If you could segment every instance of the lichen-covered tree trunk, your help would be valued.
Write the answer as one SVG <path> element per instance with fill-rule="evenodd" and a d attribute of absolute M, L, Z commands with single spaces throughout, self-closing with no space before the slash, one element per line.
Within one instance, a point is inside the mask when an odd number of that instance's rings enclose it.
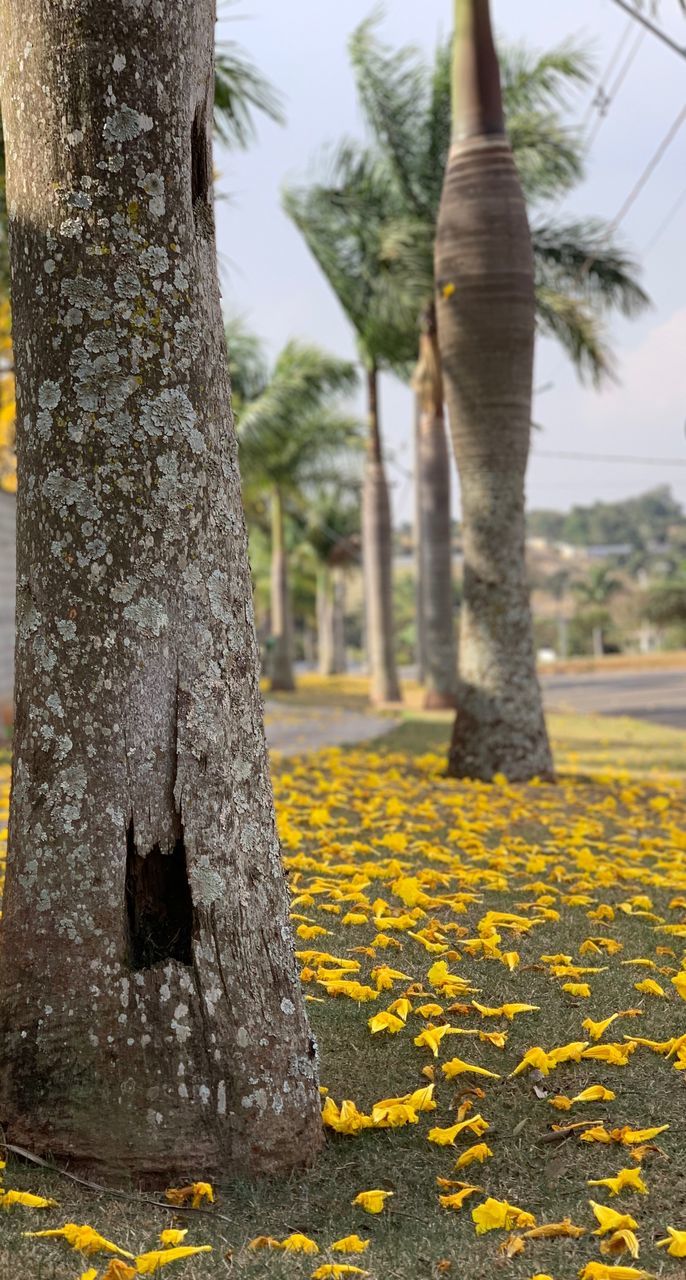
<path fill-rule="evenodd" d="M 390 500 L 381 447 L 378 400 L 378 373 L 374 367 L 368 370 L 369 439 L 364 472 L 362 503 L 362 537 L 365 598 L 365 622 L 366 644 L 370 675 L 370 699 L 377 704 L 400 701 L 401 696 L 395 660 L 392 567 L 392 532 Z"/>
<path fill-rule="evenodd" d="M 415 579 L 415 597 L 416 643 L 415 650 L 418 682 L 423 685 L 426 675 L 426 659 L 425 614 L 423 590 L 423 552 L 422 548 L 423 534 L 421 511 L 421 501 L 419 475 L 420 471 L 420 427 L 422 416 L 422 407 L 419 392 L 415 389 L 414 406 L 414 429 L 413 433 L 414 455 L 414 473 L 415 479 L 414 492 L 413 531 L 414 546 L 413 556 Z"/>
<path fill-rule="evenodd" d="M 272 492 L 271 501 L 271 622 L 272 641 L 270 677 L 270 688 L 274 691 L 292 691 L 295 687 L 292 658 L 292 634 L 291 609 L 287 553 L 285 541 L 283 497 L 276 487 Z"/>
<path fill-rule="evenodd" d="M 532 248 L 523 195 L 504 128 L 498 67 L 491 31 L 488 0 L 456 0 L 454 134 L 444 184 L 436 243 L 439 338 L 451 429 L 460 479 L 465 566 L 459 657 L 459 707 L 449 760 L 451 774 L 488 779 L 499 771 L 514 779 L 552 775 L 552 765 L 535 666 L 533 633 L 525 565 L 524 481 L 529 450 L 534 332 L 534 288 Z"/>
<path fill-rule="evenodd" d="M 296 977 L 264 741 L 250 586 L 217 282 L 211 196 L 213 0 L 25 0 L 0 3 L 2 116 L 7 154 L 19 456 L 16 714 L 9 850 L 0 953 L 0 1123 L 8 1140 L 117 1178 L 281 1169 L 309 1158 L 321 1143 L 315 1054 Z"/>
<path fill-rule="evenodd" d="M 443 708 L 456 706 L 457 667 L 452 569 L 450 471 L 443 402 L 443 385 L 437 341 L 435 307 L 431 303 L 423 315 L 419 358 L 413 379 L 421 410 L 418 428 L 416 475 L 418 498 L 420 585 L 418 625 L 423 631 L 424 681 L 424 707 Z"/>

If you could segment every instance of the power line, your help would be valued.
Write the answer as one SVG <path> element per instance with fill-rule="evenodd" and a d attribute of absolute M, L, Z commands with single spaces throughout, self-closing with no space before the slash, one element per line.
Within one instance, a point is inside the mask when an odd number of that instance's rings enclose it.
<path fill-rule="evenodd" d="M 686 200 L 686 186 L 685 186 L 665 217 L 662 221 L 653 235 L 642 251 L 646 256 L 655 246 L 669 226 L 679 210 Z"/>
<path fill-rule="evenodd" d="M 615 217 L 610 224 L 610 229 L 615 230 L 622 222 L 633 205 L 686 119 L 686 105 L 684 105 L 660 143 Z"/>
<path fill-rule="evenodd" d="M 631 18 L 640 23 L 649 31 L 679 55 L 686 58 L 686 46 L 681 46 L 659 27 L 625 0 L 614 0 L 612 1 L 625 11 Z"/>
<path fill-rule="evenodd" d="M 641 30 L 637 33 L 637 38 L 614 81 L 605 93 L 601 86 L 598 92 L 598 119 L 594 128 L 587 139 L 587 149 L 593 145 L 612 105 L 637 55 L 645 37 L 645 31 Z"/>
<path fill-rule="evenodd" d="M 583 131 L 589 123 L 594 110 L 603 110 L 609 100 L 604 87 L 617 62 L 633 26 L 630 18 L 603 72 L 598 81 L 595 94 L 589 105 L 580 125 Z"/>
<path fill-rule="evenodd" d="M 571 451 L 551 451 L 539 449 L 532 451 L 532 457 L 542 457 L 567 460 L 601 462 L 606 463 L 622 463 L 648 465 L 663 465 L 686 467 L 686 457 L 677 458 L 673 457 L 655 457 L 634 455 L 600 454 Z"/>

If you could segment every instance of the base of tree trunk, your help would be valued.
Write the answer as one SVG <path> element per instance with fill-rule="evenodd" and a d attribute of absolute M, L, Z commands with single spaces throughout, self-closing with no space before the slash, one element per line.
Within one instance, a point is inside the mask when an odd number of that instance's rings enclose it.
<path fill-rule="evenodd" d="M 269 692 L 292 692 L 296 690 L 296 684 L 293 679 L 289 680 L 280 678 L 271 678 L 269 685 Z"/>
<path fill-rule="evenodd" d="M 490 781 L 498 774 L 502 774 L 511 782 L 526 782 L 536 778 L 555 783 L 555 774 L 544 723 L 539 732 L 508 723 L 496 715 L 486 718 L 482 707 L 477 714 L 461 703 L 456 718 L 449 752 L 447 773 L 449 777 Z"/>
<path fill-rule="evenodd" d="M 455 710 L 457 707 L 457 696 L 455 692 L 443 692 L 433 689 L 426 689 L 423 694 L 422 707 L 425 710 L 435 710 L 448 709 Z"/>

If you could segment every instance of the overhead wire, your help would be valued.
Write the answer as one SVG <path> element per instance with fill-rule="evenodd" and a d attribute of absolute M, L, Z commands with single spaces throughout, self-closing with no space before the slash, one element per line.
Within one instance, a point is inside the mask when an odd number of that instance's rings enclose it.
<path fill-rule="evenodd" d="M 661 28 L 625 0 L 612 0 L 615 4 L 626 12 L 631 18 L 639 23 L 679 55 L 686 58 L 686 46 L 681 46 Z"/>

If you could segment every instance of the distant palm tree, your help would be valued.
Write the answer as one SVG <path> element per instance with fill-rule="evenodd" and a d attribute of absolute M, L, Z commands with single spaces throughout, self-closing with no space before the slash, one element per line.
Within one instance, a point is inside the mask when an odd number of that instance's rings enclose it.
<path fill-rule="evenodd" d="M 413 382 L 419 400 L 417 471 L 421 579 L 418 595 L 423 609 L 424 659 L 428 703 L 451 704 L 455 691 L 455 662 L 451 600 L 450 525 L 447 448 L 443 410 L 443 385 L 437 338 L 434 266 L 434 244 L 443 180 L 451 139 L 451 41 L 441 43 L 430 66 L 413 46 L 395 50 L 383 44 L 376 33 L 379 11 L 355 30 L 350 47 L 359 99 L 376 146 L 393 176 L 396 192 L 390 205 L 384 248 L 401 272 L 404 290 L 417 298 L 412 321 L 419 345 L 419 358 Z M 597 381 L 609 371 L 612 361 L 602 331 L 602 316 L 611 306 L 631 315 L 648 301 L 636 282 L 632 262 L 617 245 L 607 226 L 595 220 L 551 220 L 539 211 L 533 230 L 538 331 L 559 339 L 581 374 Z M 590 68 L 584 51 L 568 43 L 540 55 L 520 46 L 503 46 L 501 56 L 505 118 L 512 151 L 528 205 L 536 208 L 563 194 L 582 177 L 583 145 L 582 136 L 565 126 L 559 108 L 566 90 L 585 83 Z M 390 212 L 401 203 L 401 215 Z"/>
<path fill-rule="evenodd" d="M 403 297 L 402 272 L 389 259 L 383 248 L 390 203 L 392 213 L 394 185 L 389 168 L 377 154 L 345 141 L 329 160 L 325 181 L 304 188 L 288 187 L 284 193 L 284 208 L 303 235 L 308 246 L 330 284 L 355 331 L 359 353 L 366 372 L 368 420 L 367 451 L 363 485 L 362 534 L 367 648 L 371 674 L 371 699 L 376 702 L 399 701 L 400 691 L 395 662 L 392 585 L 392 529 L 389 492 L 382 450 L 379 396 L 379 373 L 381 369 L 408 370 L 413 348 L 410 320 L 412 301 Z"/>
<path fill-rule="evenodd" d="M 333 356 L 313 345 L 290 341 L 281 352 L 266 383 L 252 399 L 238 400 L 237 424 L 240 466 L 246 506 L 258 496 L 268 501 L 271 529 L 271 625 L 272 641 L 270 678 L 272 691 L 294 689 L 291 616 L 285 522 L 288 503 L 300 509 L 311 488 L 338 476 L 359 436 L 358 422 L 339 408 L 336 397 L 355 388 L 356 374 L 353 364 Z M 252 374 L 239 370 L 234 342 L 234 384 L 250 387 Z M 253 361 L 255 352 L 248 342 L 243 346 Z"/>
<path fill-rule="evenodd" d="M 592 624 L 592 639 L 594 656 L 601 656 L 604 652 L 604 628 L 608 618 L 606 606 L 610 599 L 621 590 L 623 585 L 620 579 L 615 576 L 608 565 L 594 565 L 585 577 L 572 582 L 571 587 L 578 600 L 589 612 L 589 617 Z"/>
<path fill-rule="evenodd" d="M 325 676 L 340 674 L 346 670 L 345 633 L 345 585 L 346 571 L 360 560 L 360 514 L 359 485 L 352 481 L 344 482 L 338 481 L 317 487 L 313 493 L 306 512 L 304 533 L 316 559 L 317 569 L 317 585 L 316 602 L 319 673 Z"/>

